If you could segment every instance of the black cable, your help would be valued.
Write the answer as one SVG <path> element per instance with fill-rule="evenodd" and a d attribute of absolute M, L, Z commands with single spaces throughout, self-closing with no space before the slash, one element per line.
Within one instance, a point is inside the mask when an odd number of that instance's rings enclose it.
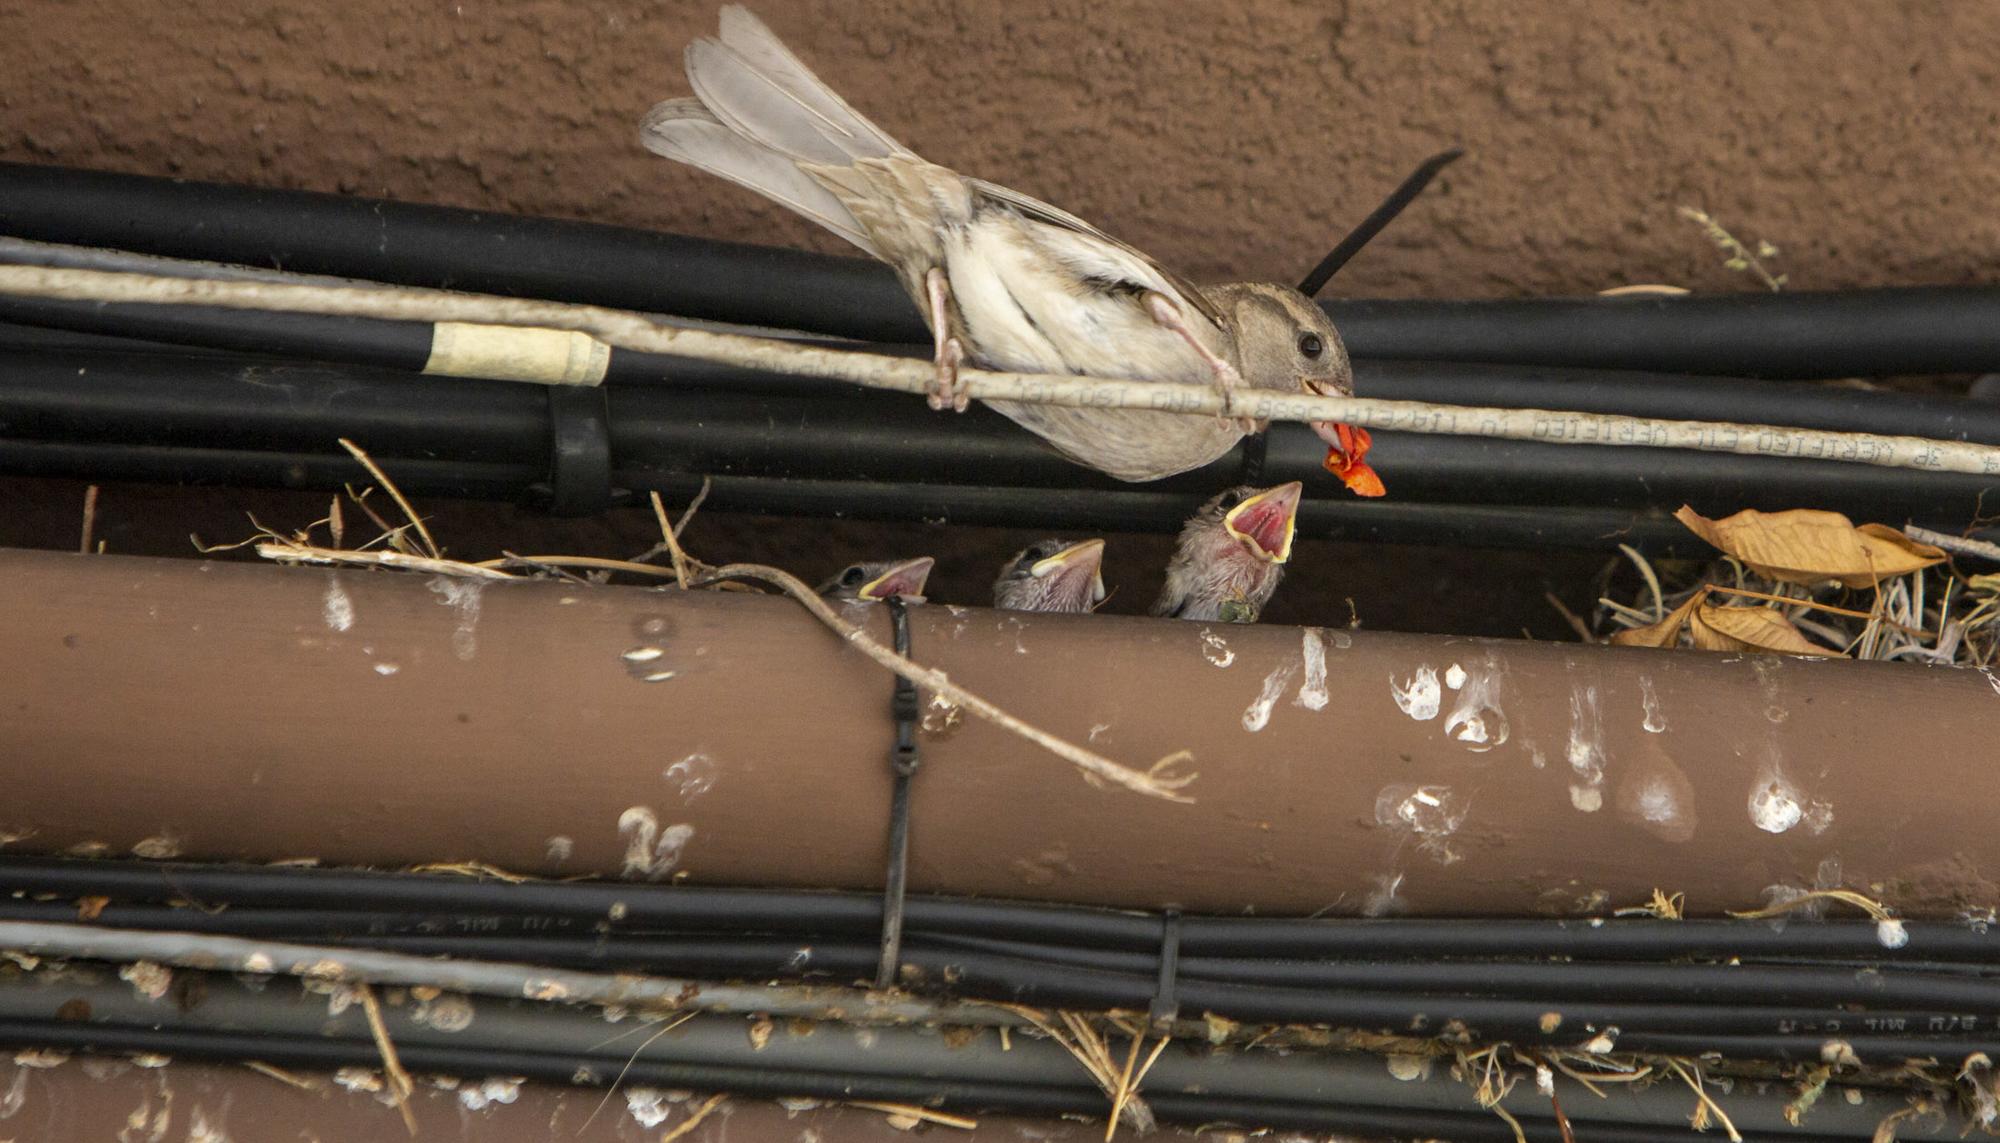
<path fill-rule="evenodd" d="M 701 1069 L 717 1082 L 685 1085 L 769 1094 L 772 1085 L 803 1080 L 812 1087 L 780 1093 L 816 1095 L 833 1076 L 851 1086 L 847 1097 L 971 1100 L 976 1092 L 1009 1091 L 1068 1101 L 1067 1110 L 1102 1114 L 1106 1102 L 1063 1049 L 1042 1039 L 1017 1037 L 1011 1048 L 990 1033 L 955 1042 L 935 1028 L 878 1028 L 863 1041 L 837 1024 L 809 1025 L 757 1042 L 746 1036 L 743 1017 L 698 1016 L 648 1037 L 643 1023 L 624 1035 L 608 1034 L 596 1010 L 476 998 L 462 1003 L 471 1019 L 441 1026 L 418 1005 L 384 1008 L 387 1031 L 410 1068 L 434 1061 L 456 1074 L 525 1074 L 482 1066 L 495 1053 L 566 1061 L 558 1079 L 605 1083 L 629 1065 L 628 1081 L 645 1082 L 640 1069 Z M 292 986 L 249 988 L 226 976 L 179 972 L 185 983 L 173 1005 L 150 1000 L 116 981 L 30 977 L 0 984 L 0 1037 L 54 1046 L 134 1050 L 133 1039 L 166 1032 L 194 1054 L 221 1049 L 266 1059 L 260 1048 L 293 1044 L 374 1046 L 368 1023 L 354 1007 L 330 1015 L 315 996 L 302 1005 Z M 1149 1075 L 1146 1098 L 1171 1119 L 1215 1099 L 1234 1101 L 1252 1117 L 1280 1108 L 1369 1108 L 1418 1113 L 1476 1109 L 1469 1089 L 1456 1078 L 1404 1083 L 1387 1073 L 1378 1056 L 1356 1053 L 1207 1052 L 1185 1046 L 1167 1052 Z M 1685 1093 L 1666 1084 L 1577 1109 L 1578 1117 L 1596 1125 L 1677 1124 L 1687 1108 Z M 1728 1100 L 1741 1127 L 1799 1134 L 1782 1113 L 1791 1092 L 1742 1090 Z M 1806 1131 L 1871 1129 L 1883 1111 L 1835 1104 L 1809 1117 Z M 1507 1097 L 1505 1106 L 1524 1120 L 1546 1120 L 1549 1111 L 1525 1086 Z M 1928 1053 L 1962 1048 L 1960 1041 L 1922 1041 Z M 881 1083 L 904 1085 L 889 1097 Z"/>
<path fill-rule="evenodd" d="M 629 1066 L 580 1071 L 576 1058 L 553 1053 L 410 1044 L 397 1049 L 406 1070 L 464 1077 L 508 1076 L 557 1085 L 608 1085 L 623 1067 L 622 1085 L 723 1092 L 748 1097 L 883 1101 L 924 1105 L 968 1114 L 1069 1115 L 1103 1116 L 1105 1098 L 1093 1088 L 957 1081 L 948 1083 L 916 1078 L 635 1060 Z M 371 1042 L 292 1036 L 84 1025 L 0 1020 L 0 1044 L 113 1054 L 146 1054 L 222 1062 L 251 1059 L 278 1066 L 314 1070 L 380 1066 L 380 1053 Z M 1510 1126 L 1489 1112 L 1416 1110 L 1377 1105 L 1309 1104 L 1146 1091 L 1144 1099 L 1162 1121 L 1191 1125 L 1221 1123 L 1346 1133 L 1364 1137 L 1439 1138 L 1478 1143 L 1514 1143 Z M 1607 1143 L 1661 1143 L 1685 1133 L 1685 1128 L 1594 1120 L 1587 1105 L 1571 1112 L 1572 1123 L 1588 1127 L 1591 1140 Z M 1870 1130 L 1844 1132 L 1741 1133 L 1744 1143 L 1792 1143 L 1871 1138 Z M 1516 1115 L 1524 1124 L 1553 1139 L 1554 1122 Z"/>
<path fill-rule="evenodd" d="M 2000 369 L 2000 287 L 1978 286 L 1640 297 L 1450 301 L 1408 300 L 1323 302 L 1353 357 L 1380 360 L 1439 360 L 1785 378 L 1813 378 L 1942 373 L 1980 373 Z"/>
<path fill-rule="evenodd" d="M 606 924 L 615 909 L 620 918 L 613 927 L 873 938 L 880 923 L 880 898 L 865 892 L 655 886 L 615 882 L 504 882 L 447 875 L 175 862 L 96 860 L 14 855 L 0 858 L 0 892 L 73 900 L 102 895 L 117 903 L 186 901 L 209 906 L 564 918 Z M 1302 919 L 1183 916 L 1180 940 L 1182 958 L 1257 958 L 1277 961 L 1348 960 L 1562 959 L 1580 961 L 1755 960 L 1809 957 L 1885 964 L 1947 962 L 2000 965 L 2000 928 L 1944 921 L 1905 921 L 1905 944 L 1885 948 L 1872 921 L 1790 919 L 1782 921 L 1599 919 Z M 1094 907 L 913 895 L 906 906 L 910 932 L 1012 940 L 1156 955 L 1160 931 L 1158 915 Z"/>
<path fill-rule="evenodd" d="M 1303 534 L 1341 538 L 1604 547 L 1616 542 L 1703 548 L 1664 515 L 1685 502 L 1711 513 L 1809 503 L 1864 519 L 1915 520 L 1954 530 L 1975 516 L 2000 479 L 1817 461 L 1381 433 L 1374 456 L 1395 494 L 1386 501 L 1359 503 L 1319 471 L 1324 447 L 1303 426 L 1279 425 L 1210 468 L 1140 488 L 1115 482 L 1065 461 L 1005 419 L 985 410 L 945 420 L 900 397 L 822 385 L 818 395 L 726 389 L 741 373 L 686 383 L 607 386 L 585 491 L 602 501 L 608 485 L 628 494 L 718 478 L 716 508 L 1081 527 L 1172 530 L 1216 485 L 1230 481 L 1253 449 L 1266 449 L 1265 480 L 1303 479 L 1314 492 L 1301 510 Z M 356 467 L 332 442 L 347 435 L 384 463 L 412 457 L 414 469 L 390 468 L 412 492 L 460 494 L 491 483 L 450 465 L 521 464 L 516 486 L 492 494 L 514 499 L 569 472 L 547 392 L 521 383 L 420 379 L 392 371 L 255 358 L 36 350 L 10 354 L 0 370 L 0 434 L 19 442 L 8 465 L 19 472 L 76 475 L 313 485 L 354 479 Z M 1363 373 L 1365 392 L 1670 416 L 1783 416 L 1813 427 L 2000 441 L 2000 409 L 1976 403 L 1746 383 L 1734 398 L 1729 384 L 1698 378 L 1640 378 L 1457 366 L 1397 366 Z"/>
<path fill-rule="evenodd" d="M 935 986 L 940 979 L 964 979 L 966 953 L 987 958 L 976 982 L 1009 994 L 1019 978 L 1010 966 L 1075 967 L 1122 977 L 1130 990 L 1152 981 L 1151 1004 L 1170 994 L 1177 1005 L 1185 981 L 1283 990 L 1356 992 L 1400 996 L 1411 1013 L 1462 996 L 1533 1001 L 1533 1012 L 1559 1010 L 1569 1004 L 1668 1000 L 1690 1020 L 1695 1009 L 1735 1003 L 1791 1008 L 1801 1020 L 1841 1007 L 1895 1008 L 1957 1014 L 2000 1013 L 2000 981 L 1887 965 L 1858 969 L 1657 963 L 1594 964 L 1563 961 L 1327 962 L 1276 961 L 1251 957 L 1179 960 L 1169 992 L 1161 991 L 1157 954 L 1085 949 L 990 936 L 915 934 L 909 936 L 910 962 Z M 445 917 L 398 918 L 396 914 L 333 915 L 323 922 L 310 910 L 275 910 L 286 923 L 274 924 L 253 907 L 216 912 L 111 905 L 96 918 L 105 927 L 207 932 L 350 945 L 411 954 L 522 962 L 601 971 L 636 969 L 664 975 L 737 975 L 761 978 L 823 977 L 843 982 L 867 977 L 880 951 L 865 938 L 709 933 L 687 931 L 595 932 L 566 918 Z M 67 903 L 17 904 L 0 905 L 0 919 L 62 921 L 75 916 Z"/>
<path fill-rule="evenodd" d="M 20 164 L 0 164 L 0 230 L 17 237 L 418 285 L 578 302 L 823 333 L 872 341 L 923 343 L 929 336 L 914 306 L 881 263 L 620 228 L 346 197 Z M 1335 301 L 1326 304 L 1354 358 L 1478 361 L 1781 377 L 2000 371 L 2000 287 L 1926 287 L 1825 293 L 1795 292 L 1653 298 L 1534 299 L 1499 301 Z"/>
<path fill-rule="evenodd" d="M 709 481 L 711 510 L 772 515 L 931 522 L 1113 532 L 1176 531 L 1201 498 L 1159 493 L 1066 493 L 1024 488 L 719 477 Z M 1303 538 L 1443 546 L 1607 549 L 1621 542 L 1655 554 L 1705 550 L 1678 523 L 1660 513 L 1615 509 L 1367 503 L 1308 501 L 1299 512 Z M 213 485 L 335 490 L 362 478 L 350 456 L 341 455 L 51 442 L 0 438 L 0 472 L 18 475 Z M 469 463 L 372 453 L 409 494 L 510 501 L 547 495 L 539 466 Z M 701 476 L 622 468 L 615 473 L 619 504 L 649 490 L 683 502 L 704 487 Z"/>
<path fill-rule="evenodd" d="M 560 300 L 886 341 L 925 342 L 929 336 L 912 302 L 881 263 L 594 224 L 305 192 L 11 163 L 0 164 L 0 231 L 13 237 L 421 286 Z"/>

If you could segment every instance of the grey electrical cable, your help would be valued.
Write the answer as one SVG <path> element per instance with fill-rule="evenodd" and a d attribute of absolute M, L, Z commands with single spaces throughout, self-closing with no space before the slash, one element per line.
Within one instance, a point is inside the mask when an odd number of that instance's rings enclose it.
<path fill-rule="evenodd" d="M 126 962 L 148 961 L 188 968 L 289 975 L 330 981 L 430 987 L 487 996 L 602 1005 L 653 1006 L 711 1012 L 754 1012 L 789 1018 L 839 1018 L 867 1022 L 925 1022 L 1016 1026 L 1025 1021 L 1002 1009 L 975 1002 L 936 1001 L 839 987 L 730 985 L 684 979 L 546 969 L 524 964 L 471 961 L 201 934 L 107 929 L 81 924 L 0 921 L 0 947 L 43 956 Z"/>

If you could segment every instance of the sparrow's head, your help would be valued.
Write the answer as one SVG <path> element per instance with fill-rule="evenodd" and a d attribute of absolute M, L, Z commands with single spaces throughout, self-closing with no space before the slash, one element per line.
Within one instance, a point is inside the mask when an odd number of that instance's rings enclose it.
<path fill-rule="evenodd" d="M 1344 346 L 1326 312 L 1309 297 L 1289 287 L 1260 283 L 1240 283 L 1213 288 L 1207 292 L 1230 313 L 1240 359 L 1239 368 L 1249 385 L 1284 392 L 1302 392 L 1313 395 L 1351 397 L 1354 392 L 1352 367 Z M 1381 480 L 1364 459 L 1372 443 L 1366 430 L 1331 421 L 1314 421 L 1309 425 L 1330 447 L 1324 466 L 1358 495 L 1371 497 L 1385 494 Z"/>
<path fill-rule="evenodd" d="M 1048 612 L 1079 613 L 1091 611 L 1106 595 L 1100 571 L 1104 540 L 1092 539 L 1073 544 L 1062 540 L 1044 539 L 1020 551 L 1003 569 L 993 588 L 996 609 Z"/>
<path fill-rule="evenodd" d="M 1289 287 L 1267 283 L 1236 283 L 1212 288 L 1206 291 L 1228 315 L 1238 350 L 1240 370 L 1249 386 L 1284 392 L 1351 397 L 1353 390 L 1352 368 L 1343 343 L 1327 314 L 1311 299 Z"/>
<path fill-rule="evenodd" d="M 892 597 L 900 597 L 907 603 L 924 602 L 923 589 L 935 562 L 930 556 L 906 560 L 859 563 L 850 565 L 818 587 L 818 593 L 828 599 L 852 601 L 879 601 Z"/>

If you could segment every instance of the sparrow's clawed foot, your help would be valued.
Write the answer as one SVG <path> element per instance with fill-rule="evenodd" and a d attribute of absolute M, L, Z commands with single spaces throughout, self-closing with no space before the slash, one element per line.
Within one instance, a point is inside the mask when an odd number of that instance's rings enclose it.
<path fill-rule="evenodd" d="M 948 405 L 955 412 L 965 412 L 969 405 L 969 394 L 966 383 L 959 378 L 958 369 L 966 357 L 962 342 L 948 333 L 949 297 L 949 282 L 942 268 L 933 267 L 926 272 L 925 281 L 934 338 L 936 378 L 927 395 L 929 407 L 934 411 L 941 411 Z"/>
<path fill-rule="evenodd" d="M 1233 364 L 1211 351 L 1187 323 L 1175 302 L 1160 293 L 1150 292 L 1144 297 L 1148 314 L 1157 324 L 1181 337 L 1202 359 L 1211 370 L 1215 385 L 1225 398 L 1230 398 L 1243 383 L 1242 375 Z M 1246 433 L 1257 431 L 1256 420 L 1246 417 L 1238 417 L 1234 419 L 1237 428 Z M 1226 421 L 1230 419 L 1219 414 L 1218 419 Z"/>

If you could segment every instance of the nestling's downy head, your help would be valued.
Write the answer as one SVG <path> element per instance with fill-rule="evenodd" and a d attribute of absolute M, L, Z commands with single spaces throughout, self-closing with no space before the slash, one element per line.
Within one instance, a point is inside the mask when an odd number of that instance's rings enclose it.
<path fill-rule="evenodd" d="M 923 590 L 935 562 L 930 556 L 906 560 L 867 562 L 850 565 L 817 587 L 818 594 L 827 599 L 874 602 L 896 596 L 908 603 L 924 603 Z"/>
<path fill-rule="evenodd" d="M 1283 576 L 1283 565 L 1290 559 L 1302 486 L 1298 481 L 1270 488 L 1234 487 L 1209 500 L 1184 525 L 1155 614 L 1210 621 L 1255 622 Z"/>
<path fill-rule="evenodd" d="M 1092 539 L 1073 544 L 1063 540 L 1047 539 L 1031 545 L 1014 555 L 994 583 L 994 605 L 998 609 L 1066 613 L 1089 612 L 1107 596 L 1100 573 L 1104 540 Z"/>

